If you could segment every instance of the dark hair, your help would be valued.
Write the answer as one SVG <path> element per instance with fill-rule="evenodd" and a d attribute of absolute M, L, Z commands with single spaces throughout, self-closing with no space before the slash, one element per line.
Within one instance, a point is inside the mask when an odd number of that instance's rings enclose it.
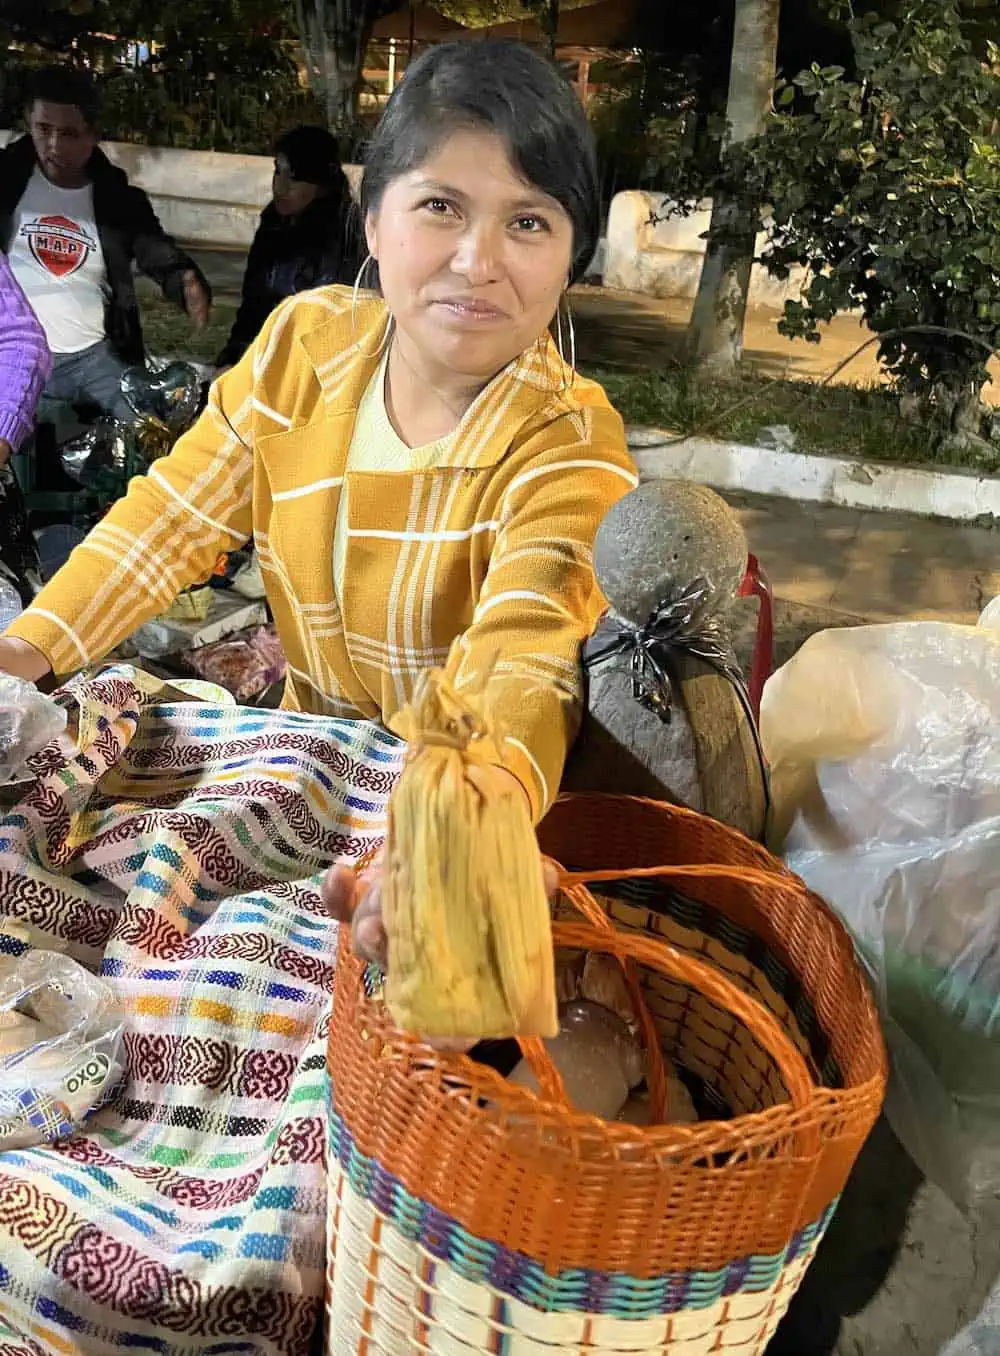
<path fill-rule="evenodd" d="M 86 73 L 67 66 L 51 66 L 39 70 L 32 75 L 27 83 L 25 105 L 26 112 L 30 113 L 36 102 L 44 102 L 77 107 L 88 126 L 95 127 L 99 117 L 99 96 L 93 81 Z"/>
<path fill-rule="evenodd" d="M 368 149 L 360 195 L 361 218 L 377 209 L 390 182 L 420 166 L 451 133 L 463 129 L 488 129 L 502 140 L 513 163 L 528 182 L 560 203 L 571 218 L 574 233 L 571 281 L 579 281 L 595 252 L 600 230 L 599 190 L 594 139 L 583 109 L 574 91 L 547 60 L 525 45 L 509 41 L 489 40 L 444 44 L 430 48 L 411 64 L 388 102 Z"/>
<path fill-rule="evenodd" d="M 295 179 L 327 188 L 339 187 L 342 177 L 340 154 L 336 139 L 326 128 L 316 125 L 300 125 L 284 133 L 275 143 L 274 156 L 282 155 L 287 159 L 292 174 Z"/>

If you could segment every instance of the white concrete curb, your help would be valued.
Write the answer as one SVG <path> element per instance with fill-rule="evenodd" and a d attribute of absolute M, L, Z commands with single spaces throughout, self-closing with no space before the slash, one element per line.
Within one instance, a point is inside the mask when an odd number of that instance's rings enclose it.
<path fill-rule="evenodd" d="M 940 471 L 922 467 L 864 461 L 848 457 L 822 456 L 695 438 L 673 443 L 667 431 L 632 426 L 628 432 L 629 445 L 643 478 L 677 478 L 697 482 L 719 490 L 765 495 L 867 510 L 884 510 L 970 522 L 992 517 L 1000 521 L 1000 478 L 959 470 Z"/>

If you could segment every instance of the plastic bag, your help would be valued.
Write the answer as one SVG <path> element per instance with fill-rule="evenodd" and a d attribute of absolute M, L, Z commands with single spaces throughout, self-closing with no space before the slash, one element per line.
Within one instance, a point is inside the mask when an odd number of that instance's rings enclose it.
<path fill-rule="evenodd" d="M 185 659 L 191 670 L 202 678 L 226 689 L 240 703 L 246 703 L 285 677 L 286 664 L 274 626 L 264 626 L 188 652 Z"/>
<path fill-rule="evenodd" d="M 56 1141 L 73 1134 L 91 1111 L 108 1100 L 122 1077 L 122 1017 L 116 1010 L 110 987 L 70 958 L 51 951 L 34 950 L 26 954 L 0 975 L 0 1150 Z"/>
<path fill-rule="evenodd" d="M 977 1317 L 942 1349 L 939 1356 L 996 1356 L 1000 1351 L 1000 1286 L 996 1286 Z"/>
<path fill-rule="evenodd" d="M 1000 627 L 1000 596 L 997 596 L 984 608 L 978 622 L 979 627 L 996 629 Z"/>
<path fill-rule="evenodd" d="M 8 579 L 0 576 L 0 630 L 4 630 L 22 613 L 24 604 L 18 591 Z"/>
<path fill-rule="evenodd" d="M 60 736 L 66 728 L 67 716 L 65 709 L 41 694 L 33 684 L 15 677 L 0 674 L 0 786 L 18 779 L 28 758 Z"/>
<path fill-rule="evenodd" d="M 823 632 L 815 637 L 767 684 L 762 713 L 762 739 L 772 767 L 773 844 L 794 870 L 838 911 L 852 932 L 874 980 L 894 1075 L 885 1109 L 894 1129 L 924 1173 L 967 1209 L 1000 1188 L 1000 632 L 931 622 Z"/>

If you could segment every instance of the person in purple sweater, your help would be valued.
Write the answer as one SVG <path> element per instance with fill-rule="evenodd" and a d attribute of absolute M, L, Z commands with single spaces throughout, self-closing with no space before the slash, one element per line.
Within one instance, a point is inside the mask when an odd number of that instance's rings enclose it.
<path fill-rule="evenodd" d="M 0 465 L 5 465 L 31 431 L 36 403 L 51 371 L 52 361 L 42 328 L 13 275 L 6 255 L 0 253 L 0 392 Z"/>
<path fill-rule="evenodd" d="M 23 603 L 28 604 L 40 585 L 37 550 L 28 526 L 22 497 L 8 462 L 32 429 L 36 404 L 51 371 L 52 361 L 43 330 L 13 275 L 6 256 L 0 251 L 0 577 L 14 585 Z"/>

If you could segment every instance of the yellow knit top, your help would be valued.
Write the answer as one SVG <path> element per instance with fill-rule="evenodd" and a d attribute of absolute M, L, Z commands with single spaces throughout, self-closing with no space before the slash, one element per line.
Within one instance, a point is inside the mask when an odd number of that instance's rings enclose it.
<path fill-rule="evenodd" d="M 524 784 L 537 820 L 558 791 L 565 757 L 579 724 L 583 692 L 579 649 L 605 606 L 592 569 L 592 540 L 608 508 L 638 483 L 620 421 L 600 387 L 568 372 L 548 338 L 526 351 L 482 391 L 432 465 L 389 471 L 348 462 L 361 406 L 382 358 L 388 321 L 383 301 L 372 297 L 353 307 L 349 289 L 330 287 L 295 295 L 274 312 L 242 360 L 212 386 L 209 407 L 192 429 L 127 492 L 8 631 L 42 650 L 58 675 L 98 660 L 143 623 L 164 610 L 183 588 L 210 574 L 220 553 L 255 540 L 270 604 L 289 665 L 283 704 L 294 710 L 387 722 L 409 699 L 418 673 L 453 656 L 458 686 L 493 667 L 488 699 L 503 733 L 499 761 Z M 334 583 L 334 541 L 346 477 L 348 488 L 341 597 Z"/>
<path fill-rule="evenodd" d="M 338 603 L 343 611 L 347 543 L 350 529 L 348 507 L 352 475 L 362 472 L 403 473 L 427 470 L 446 458 L 452 439 L 450 435 L 419 448 L 410 448 L 397 433 L 389 417 L 385 397 L 389 348 L 387 344 L 382 358 L 360 402 L 345 466 L 344 483 L 340 499 L 334 538 L 334 580 Z"/>

